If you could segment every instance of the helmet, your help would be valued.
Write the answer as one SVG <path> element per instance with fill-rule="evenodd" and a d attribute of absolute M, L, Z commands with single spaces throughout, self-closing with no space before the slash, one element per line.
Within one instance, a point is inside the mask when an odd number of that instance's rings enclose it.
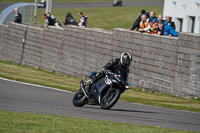
<path fill-rule="evenodd" d="M 130 66 L 132 60 L 132 56 L 128 53 L 122 53 L 120 59 L 121 64 L 125 66 Z"/>

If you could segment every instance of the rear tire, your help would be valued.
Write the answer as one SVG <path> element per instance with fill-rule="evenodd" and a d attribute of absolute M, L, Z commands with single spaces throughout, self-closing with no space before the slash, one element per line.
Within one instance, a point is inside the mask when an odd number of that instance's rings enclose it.
<path fill-rule="evenodd" d="M 121 90 L 119 89 L 114 89 L 113 92 L 112 90 L 108 96 L 105 94 L 102 99 L 100 105 L 102 109 L 109 109 L 114 106 L 119 99 L 119 98 L 121 94 Z"/>
<path fill-rule="evenodd" d="M 81 107 L 85 105 L 86 103 L 86 97 L 83 92 L 81 88 L 75 93 L 75 94 L 73 98 L 73 105 L 77 107 Z"/>

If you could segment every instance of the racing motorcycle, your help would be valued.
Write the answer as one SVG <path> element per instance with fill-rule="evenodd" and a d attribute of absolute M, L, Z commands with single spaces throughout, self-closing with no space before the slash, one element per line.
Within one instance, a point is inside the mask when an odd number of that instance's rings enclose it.
<path fill-rule="evenodd" d="M 115 71 L 117 72 L 114 73 L 109 72 L 111 71 L 105 72 L 105 74 L 106 76 L 98 80 L 91 88 L 89 92 L 88 93 L 85 89 L 86 84 L 90 82 L 91 80 L 91 79 L 87 81 L 83 81 L 83 79 L 80 80 L 80 87 L 78 91 L 75 94 L 73 98 L 73 105 L 77 107 L 81 107 L 85 105 L 85 104 L 94 105 L 98 105 L 103 109 L 109 109 L 114 106 L 119 99 L 121 94 L 130 87 L 128 87 L 126 85 L 128 77 L 128 72 L 124 69 L 121 68 Z M 97 74 L 95 73 L 94 72 L 91 76 L 91 77 Z"/>

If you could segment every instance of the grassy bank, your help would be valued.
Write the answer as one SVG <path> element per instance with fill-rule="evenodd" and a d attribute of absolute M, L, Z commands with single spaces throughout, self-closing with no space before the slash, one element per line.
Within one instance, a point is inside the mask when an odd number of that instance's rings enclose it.
<path fill-rule="evenodd" d="M 81 79 L 73 77 L 55 73 L 39 69 L 37 69 L 25 66 L 22 66 L 5 61 L 0 61 L 0 77 L 2 77 L 14 80 L 26 82 L 36 84 L 52 87 L 58 88 L 71 91 L 74 92 L 79 88 L 79 80 Z M 196 98 L 190 99 L 184 99 L 179 97 L 175 97 L 165 94 L 153 92 L 144 92 L 139 89 L 129 89 L 129 90 L 122 94 L 120 100 L 124 100 L 124 101 L 137 103 L 156 106 L 162 107 L 189 111 L 200 112 L 200 100 Z"/>
<path fill-rule="evenodd" d="M 116 7 L 96 8 L 85 8 L 65 9 L 54 9 L 53 8 L 52 13 L 60 22 L 65 21 L 65 15 L 68 11 L 71 12 L 76 21 L 78 22 L 79 20 L 78 12 L 82 11 L 84 14 L 88 16 L 88 28 L 100 28 L 108 30 L 112 30 L 114 28 L 118 28 L 118 27 L 131 29 L 130 28 L 132 27 L 133 23 L 135 20 L 139 15 L 141 10 L 144 9 L 147 11 L 155 11 L 156 13 L 156 15 L 161 14 L 162 14 L 163 8 L 163 6 L 142 6 L 138 7 Z M 38 12 L 37 20 L 37 24 L 41 25 L 45 25 L 44 24 L 43 14 L 45 13 L 45 10 L 43 9 L 39 9 Z"/>
<path fill-rule="evenodd" d="M 144 9 L 147 11 L 155 11 L 156 13 L 156 15 L 161 14 L 162 14 L 163 8 L 163 6 L 141 6 L 137 7 L 115 7 L 95 8 L 85 8 L 65 9 L 54 9 L 53 8 L 52 13 L 58 20 L 64 26 L 61 21 L 65 21 L 65 16 L 67 12 L 71 12 L 77 23 L 79 20 L 78 12 L 82 11 L 84 14 L 88 16 L 88 28 L 100 28 L 108 30 L 113 30 L 113 28 L 126 28 L 130 29 L 132 26 L 134 22 L 139 15 L 141 10 Z M 40 25 L 44 25 L 43 13 L 44 14 L 45 13 L 45 9 L 38 9 L 37 18 L 37 24 Z"/>
<path fill-rule="evenodd" d="M 30 133 L 35 132 L 35 133 L 40 132 L 40 133 L 55 132 L 60 133 L 58 132 L 73 133 L 83 133 L 81 132 L 88 133 L 134 133 L 166 133 L 194 133 L 190 131 L 177 130 L 158 127 L 142 126 L 124 123 L 111 122 L 99 120 L 92 120 L 80 118 L 71 117 L 67 117 L 51 115 L 31 114 L 27 113 L 11 112 L 4 111 L 0 111 L 0 132 L 7 132 L 12 133 L 21 132 L 19 133 L 27 132 L 25 133 L 30 132 Z"/>

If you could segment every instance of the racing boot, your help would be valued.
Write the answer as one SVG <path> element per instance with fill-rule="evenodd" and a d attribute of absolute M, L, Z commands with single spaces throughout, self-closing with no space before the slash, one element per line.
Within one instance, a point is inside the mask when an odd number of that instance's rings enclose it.
<path fill-rule="evenodd" d="M 91 77 L 91 81 L 86 85 L 85 89 L 86 93 L 90 92 L 91 89 L 93 84 L 98 80 L 99 76 L 99 74 L 94 75 L 96 76 Z"/>

